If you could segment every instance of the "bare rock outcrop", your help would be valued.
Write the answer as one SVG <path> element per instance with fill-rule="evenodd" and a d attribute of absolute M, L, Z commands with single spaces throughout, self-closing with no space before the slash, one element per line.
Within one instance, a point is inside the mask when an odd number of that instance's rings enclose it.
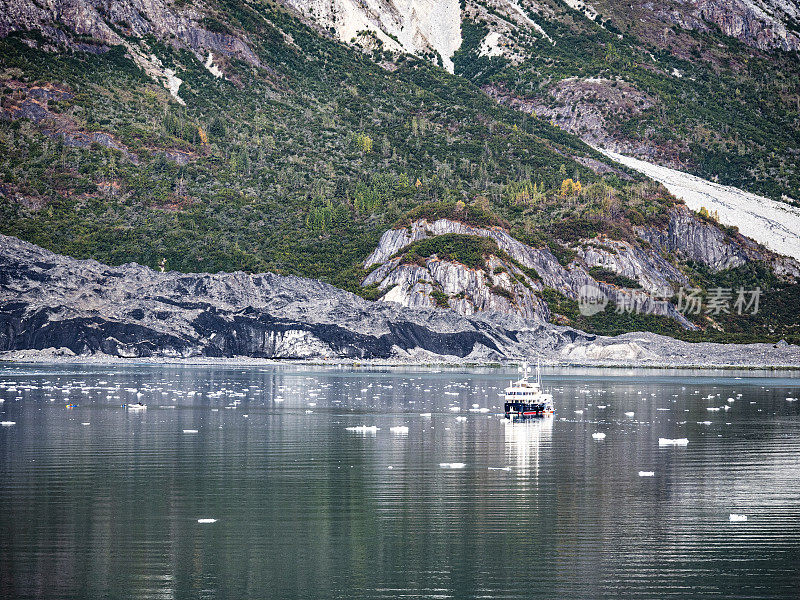
<path fill-rule="evenodd" d="M 405 306 L 424 305 L 431 306 L 435 304 L 433 300 L 421 300 L 418 296 L 429 296 L 435 287 L 419 287 L 420 271 L 408 270 L 395 255 L 414 242 L 439 235 L 454 234 L 488 237 L 497 242 L 499 248 L 520 264 L 538 274 L 538 279 L 527 281 L 532 289 L 539 291 L 544 287 L 552 288 L 570 298 L 577 299 L 585 287 L 601 290 L 612 302 L 634 311 L 671 317 L 687 328 L 695 327 L 664 298 L 672 295 L 672 282 L 685 284 L 685 277 L 655 253 L 623 243 L 612 251 L 596 249 L 583 251 L 583 258 L 588 256 L 591 266 L 601 264 L 639 281 L 643 290 L 628 289 L 597 280 L 588 273 L 586 263 L 575 261 L 567 267 L 562 266 L 548 248 L 534 248 L 521 242 L 500 227 L 486 228 L 474 227 L 451 219 L 439 219 L 434 221 L 418 220 L 403 228 L 390 230 L 384 233 L 375 251 L 366 260 L 363 266 L 382 265 L 365 279 L 364 285 L 377 284 L 382 290 L 394 286 L 401 288 L 398 292 L 391 291 L 383 297 L 384 301 L 399 302 Z M 468 289 L 472 308 L 456 302 L 452 296 L 448 301 L 449 306 L 463 313 L 471 314 L 473 308 L 482 305 L 488 310 L 519 314 L 527 318 L 548 319 L 548 309 L 538 307 L 539 301 L 527 303 L 528 295 L 518 288 L 510 289 L 517 300 L 506 305 L 501 302 L 476 303 L 475 298 L 492 294 L 491 288 L 497 284 L 491 277 L 483 277 L 477 284 L 475 275 L 465 265 L 460 265 L 456 284 L 448 287 L 457 295 Z M 432 271 L 431 276 L 424 279 L 443 285 Z M 516 274 L 517 269 L 503 265 L 507 273 Z"/>
<path fill-rule="evenodd" d="M 90 260 L 77 260 L 55 254 L 12 237 L 0 236 L 0 360 L 73 360 L 92 355 L 100 359 L 221 357 L 370 359 L 412 361 L 481 361 L 541 357 L 549 361 L 589 364 L 698 365 L 800 365 L 800 347 L 784 344 L 723 345 L 719 344 L 691 344 L 648 333 L 633 333 L 614 338 L 590 335 L 568 328 L 534 322 L 516 315 L 485 311 L 466 318 L 451 310 L 411 309 L 392 303 L 368 302 L 354 295 L 313 280 L 269 274 L 222 273 L 212 274 L 159 273 L 135 263 L 112 267 Z"/>
<path fill-rule="evenodd" d="M 135 57 L 140 65 L 151 58 L 125 38 L 141 39 L 149 34 L 176 47 L 190 49 L 201 61 L 206 61 L 209 52 L 238 59 L 255 66 L 262 64 L 246 40 L 230 32 L 212 31 L 201 23 L 207 13 L 189 3 L 182 7 L 167 0 L 50 0 L 0 0 L 0 38 L 18 31 L 36 31 L 52 43 L 76 49 L 101 52 L 111 46 L 125 45 L 132 54 L 143 54 Z"/>

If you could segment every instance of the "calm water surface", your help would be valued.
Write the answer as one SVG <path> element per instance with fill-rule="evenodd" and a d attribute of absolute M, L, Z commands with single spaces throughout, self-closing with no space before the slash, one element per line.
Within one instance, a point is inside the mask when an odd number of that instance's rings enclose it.
<path fill-rule="evenodd" d="M 511 425 L 498 416 L 500 392 L 513 373 L 501 371 L 357 370 L 290 367 L 200 367 L 2 366 L 0 372 L 0 420 L 16 422 L 0 428 L 0 598 L 566 598 L 798 598 L 800 594 L 800 401 L 800 381 L 795 375 L 627 371 L 546 372 L 545 384 L 555 396 L 557 411 L 551 420 Z M 658 437 L 690 439 L 687 447 L 659 447 Z M 127 412 L 121 405 L 139 398 L 149 407 L 140 413 Z M 378 426 L 378 432 L 364 434 L 346 430 L 359 425 Z M 747 515 L 747 522 L 730 522 L 731 513 Z M 439 463 L 466 463 L 463 468 L 443 468 Z"/>

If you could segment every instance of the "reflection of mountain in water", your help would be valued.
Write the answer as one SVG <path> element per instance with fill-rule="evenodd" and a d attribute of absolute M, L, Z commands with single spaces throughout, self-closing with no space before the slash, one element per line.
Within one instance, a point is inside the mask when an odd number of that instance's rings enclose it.
<path fill-rule="evenodd" d="M 552 435 L 553 418 L 547 417 L 540 419 L 514 422 L 508 421 L 505 428 L 506 455 L 509 465 L 515 465 L 517 470 L 534 477 L 538 476 L 540 452 L 542 442 L 549 445 Z"/>

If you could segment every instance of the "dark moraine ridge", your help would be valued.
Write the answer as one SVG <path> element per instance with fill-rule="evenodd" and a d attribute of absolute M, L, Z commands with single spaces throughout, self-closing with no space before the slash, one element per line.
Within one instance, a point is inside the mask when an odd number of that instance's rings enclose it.
<path fill-rule="evenodd" d="M 271 274 L 222 273 L 210 274 L 161 273 L 134 263 L 113 267 L 91 260 L 79 260 L 59 255 L 13 237 L 0 236 L 0 352 L 65 348 L 77 355 L 100 354 L 123 358 L 250 357 L 284 359 L 316 358 L 426 360 L 438 358 L 483 361 L 542 356 L 547 359 L 586 364 L 609 364 L 800 366 L 800 347 L 783 344 L 691 344 L 649 333 L 629 333 L 615 338 L 590 335 L 570 328 L 532 322 L 519 316 L 489 312 L 464 317 L 449 309 L 413 309 L 386 302 L 369 302 L 353 294 L 312 279 Z"/>
<path fill-rule="evenodd" d="M 67 348 L 77 354 L 102 353 L 118 357 L 191 356 L 289 358 L 399 358 L 416 349 L 454 357 L 499 358 L 520 354 L 527 338 L 535 338 L 539 344 L 554 348 L 579 338 L 592 341 L 592 337 L 567 329 L 553 329 L 498 315 L 465 318 L 446 310 L 410 310 L 386 303 L 373 303 L 316 280 L 270 274 L 221 273 L 207 274 L 160 273 L 134 263 L 112 268 L 91 260 L 77 260 L 55 254 L 12 237 L 0 236 L 0 350 Z"/>

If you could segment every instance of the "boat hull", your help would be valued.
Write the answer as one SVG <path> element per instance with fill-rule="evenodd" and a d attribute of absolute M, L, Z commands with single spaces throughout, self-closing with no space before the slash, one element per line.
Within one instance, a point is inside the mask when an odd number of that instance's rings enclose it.
<path fill-rule="evenodd" d="M 521 418 L 542 417 L 548 415 L 553 414 L 553 410 L 552 406 L 545 402 L 539 403 L 515 402 L 506 402 L 504 409 L 506 418 Z"/>

